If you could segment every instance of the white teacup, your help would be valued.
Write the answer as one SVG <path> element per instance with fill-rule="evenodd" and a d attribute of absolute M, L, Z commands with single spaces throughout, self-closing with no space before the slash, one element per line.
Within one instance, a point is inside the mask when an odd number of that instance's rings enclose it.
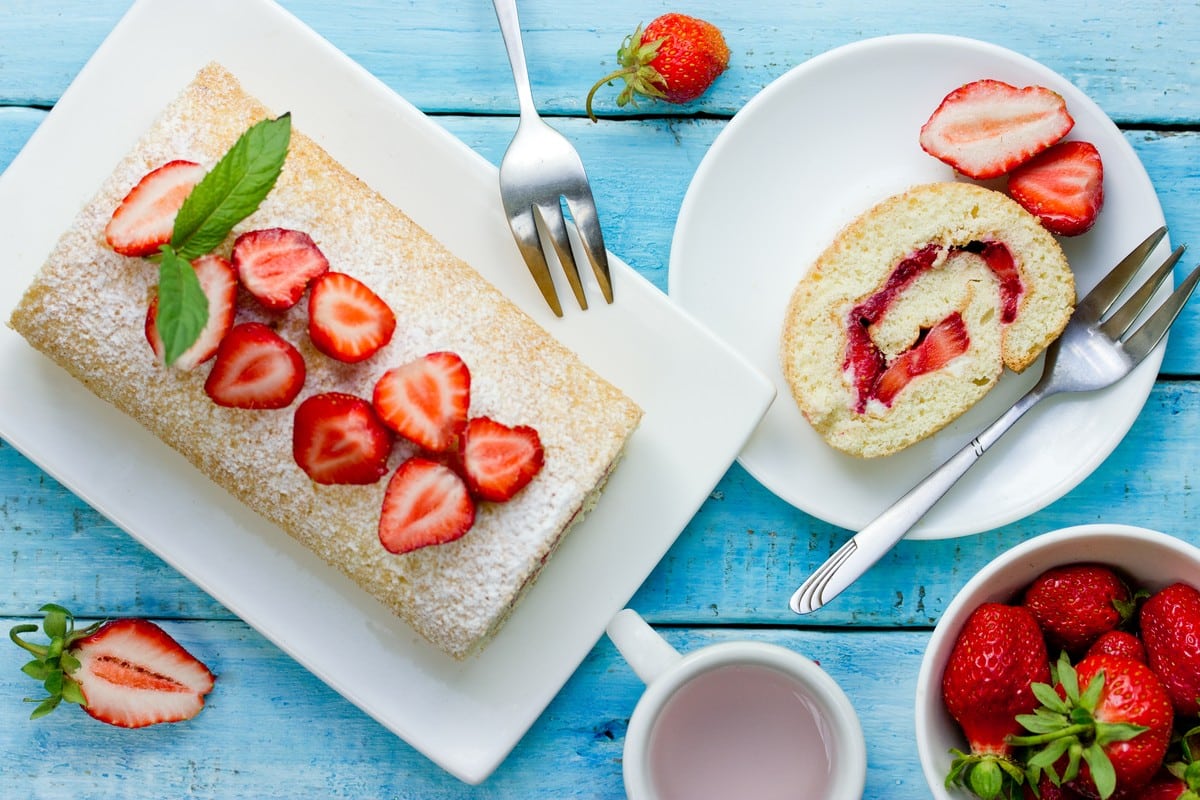
<path fill-rule="evenodd" d="M 760 800 L 859 800 L 864 792 L 866 762 L 865 740 L 857 715 L 843 691 L 818 665 L 798 653 L 774 644 L 744 641 L 714 644 L 682 656 L 630 608 L 617 613 L 607 628 L 607 634 L 647 688 L 632 714 L 624 744 L 624 781 L 629 800 L 695 800 L 741 798 Z"/>

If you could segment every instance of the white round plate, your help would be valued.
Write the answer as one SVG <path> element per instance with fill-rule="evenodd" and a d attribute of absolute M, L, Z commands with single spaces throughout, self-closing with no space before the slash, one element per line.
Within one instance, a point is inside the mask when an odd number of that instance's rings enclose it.
<path fill-rule="evenodd" d="M 779 395 L 739 457 L 742 466 L 775 494 L 813 516 L 845 528 L 860 529 L 1004 411 L 1037 380 L 1041 361 L 1020 375 L 1006 373 L 989 396 L 941 432 L 893 456 L 868 461 L 847 456 L 827 446 L 801 416 L 779 367 L 778 342 L 786 306 L 798 279 L 843 226 L 874 203 L 918 183 L 956 179 L 951 169 L 919 149 L 918 129 L 950 90 L 978 78 L 994 78 L 1020 86 L 1039 84 L 1060 92 L 1076 122 L 1068 138 L 1089 140 L 1099 148 L 1105 167 L 1105 205 L 1095 227 L 1083 236 L 1061 239 L 1081 295 L 1163 220 L 1162 209 L 1143 166 L 1116 126 L 1092 100 L 1061 76 L 1027 57 L 984 42 L 941 35 L 900 35 L 866 40 L 817 56 L 780 77 L 747 103 L 717 138 L 698 169 L 683 202 L 672 245 L 668 284 L 671 298 L 702 321 L 774 381 Z M 1130 428 L 1152 388 L 1163 353 L 1161 347 L 1127 378 L 1100 392 L 1051 398 L 1029 412 L 909 534 L 910 538 L 948 538 L 995 528 L 1038 511 L 1076 486 L 1107 457 Z"/>

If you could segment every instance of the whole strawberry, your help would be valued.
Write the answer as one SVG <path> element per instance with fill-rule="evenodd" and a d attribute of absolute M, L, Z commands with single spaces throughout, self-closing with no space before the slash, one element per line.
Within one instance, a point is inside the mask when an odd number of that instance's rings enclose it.
<path fill-rule="evenodd" d="M 1176 711 L 1181 715 L 1194 716 L 1200 713 L 1200 591 L 1186 584 L 1176 582 L 1153 595 L 1144 604 L 1140 613 L 1140 628 L 1149 666 L 1159 677 L 1165 686 Z"/>
<path fill-rule="evenodd" d="M 1119 655 L 1131 658 L 1142 663 L 1147 663 L 1147 657 L 1144 645 L 1136 635 L 1127 631 L 1119 630 L 1111 630 L 1100 635 L 1087 650 L 1086 656 L 1102 654 Z"/>
<path fill-rule="evenodd" d="M 1045 633 L 1049 645 L 1053 648 L 1065 648 L 1072 656 L 1079 656 L 1103 633 L 1116 628 L 1132 614 L 1131 593 L 1123 580 L 1109 567 L 1096 564 L 1073 564 L 1052 568 L 1039 575 L 1025 591 L 1022 602 L 1033 614 Z"/>
<path fill-rule="evenodd" d="M 1074 668 L 1064 656 L 1057 664 L 1057 687 L 1040 684 L 1033 688 L 1043 705 L 1034 713 L 1022 715 L 1018 720 L 1031 734 L 1012 738 L 1012 745 L 1034 748 L 1026 763 L 1031 770 L 1053 770 L 1063 784 L 1087 798 L 1127 797 L 1151 781 L 1163 764 L 1172 733 L 1173 715 L 1169 697 L 1155 674 L 1144 664 L 1122 656 L 1098 655 L 1085 658 Z"/>
<path fill-rule="evenodd" d="M 956 752 L 946 785 L 963 785 L 983 800 L 1010 795 L 1023 779 L 1022 768 L 1008 758 L 1013 750 L 1007 738 L 1022 731 L 1016 716 L 1032 712 L 1039 704 L 1030 685 L 1049 680 L 1050 668 L 1043 637 L 1032 614 L 1024 607 L 986 602 L 972 612 L 955 642 L 943 674 L 942 684 L 943 700 L 949 714 L 957 721 L 968 741 L 970 753 Z"/>
<path fill-rule="evenodd" d="M 640 24 L 633 33 L 625 38 L 617 52 L 620 68 L 599 80 L 589 91 L 586 102 L 586 112 L 593 122 L 597 120 L 591 109 L 593 98 L 598 88 L 619 78 L 625 81 L 616 101 L 619 108 L 631 103 L 636 107 L 638 96 L 662 99 L 675 104 L 690 102 L 704 93 L 728 66 L 730 51 L 720 30 L 711 23 L 679 13 L 667 13 L 655 19 L 643 29 Z"/>

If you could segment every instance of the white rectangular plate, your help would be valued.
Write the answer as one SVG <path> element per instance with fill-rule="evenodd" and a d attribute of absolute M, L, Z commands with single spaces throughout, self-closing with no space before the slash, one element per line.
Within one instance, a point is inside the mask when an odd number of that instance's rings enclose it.
<path fill-rule="evenodd" d="M 617 303 L 553 318 L 520 260 L 502 214 L 495 168 L 269 0 L 223 0 L 203 3 L 145 0 L 135 5 L 95 54 L 0 180 L 0 314 L 6 317 L 63 230 L 141 133 L 205 63 L 218 60 L 274 112 L 292 111 L 294 124 L 467 261 L 558 338 L 643 407 L 646 415 L 596 509 L 564 543 L 496 640 L 478 656 L 459 664 L 438 652 L 337 572 L 233 499 L 141 427 L 89 393 L 6 327 L 0 329 L 0 435 L 355 704 L 461 780 L 477 784 L 495 769 L 563 685 L 601 635 L 608 620 L 636 591 L 722 476 L 774 397 L 773 385 L 626 265 L 611 256 Z M 145 69 L 146 43 L 156 43 L 154 69 Z M 137 75 L 138 92 L 128 92 L 129 75 Z"/>

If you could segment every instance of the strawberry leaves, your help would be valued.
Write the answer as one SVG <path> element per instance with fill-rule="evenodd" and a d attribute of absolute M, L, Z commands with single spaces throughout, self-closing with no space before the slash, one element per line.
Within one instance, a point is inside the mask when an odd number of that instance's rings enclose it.
<path fill-rule="evenodd" d="M 99 621 L 81 630 L 74 629 L 74 617 L 66 608 L 53 604 L 46 604 L 38 610 L 45 614 L 41 628 L 50 643 L 43 645 L 26 641 L 21 635 L 38 632 L 38 624 L 25 624 L 14 626 L 9 633 L 10 639 L 35 657 L 22 667 L 22 672 L 41 683 L 47 694 L 45 698 L 26 698 L 26 702 L 38 702 L 29 719 L 37 719 L 50 713 L 63 701 L 83 705 L 85 701 L 79 686 L 70 676 L 80 667 L 80 663 L 69 650 L 74 642 L 95 632 L 103 624 Z"/>

